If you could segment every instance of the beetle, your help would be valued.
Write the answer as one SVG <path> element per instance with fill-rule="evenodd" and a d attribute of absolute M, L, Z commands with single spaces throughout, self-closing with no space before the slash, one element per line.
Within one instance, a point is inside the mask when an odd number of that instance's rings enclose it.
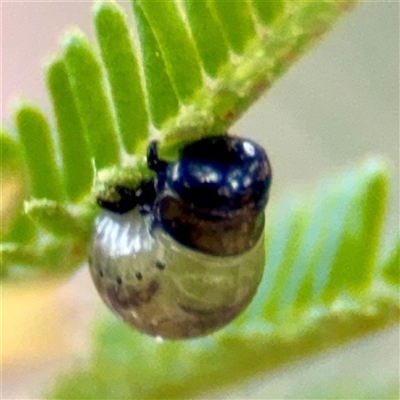
<path fill-rule="evenodd" d="M 271 177 L 271 168 L 266 154 L 262 147 L 250 140 L 226 135 L 208 137 L 184 146 L 177 161 L 168 162 L 159 158 L 157 142 L 150 142 L 147 159 L 149 168 L 156 172 L 156 178 L 150 182 L 144 182 L 139 190 L 124 197 L 125 190 L 120 190 L 122 206 L 102 204 L 105 209 L 96 220 L 89 261 L 91 274 L 97 290 L 107 306 L 126 322 L 141 331 L 151 335 L 171 339 L 189 338 L 207 334 L 221 328 L 238 315 L 250 302 L 256 292 L 262 277 L 265 263 L 264 226 L 264 209 L 267 203 Z"/>

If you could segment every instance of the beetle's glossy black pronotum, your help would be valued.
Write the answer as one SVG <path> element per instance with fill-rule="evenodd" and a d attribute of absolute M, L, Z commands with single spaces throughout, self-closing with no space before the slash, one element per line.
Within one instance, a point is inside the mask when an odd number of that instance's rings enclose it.
<path fill-rule="evenodd" d="M 121 188 L 116 188 L 121 197 L 120 201 L 110 204 L 100 203 L 106 210 L 97 217 L 91 250 L 90 269 L 95 284 L 105 303 L 127 323 L 148 334 L 173 339 L 193 337 L 209 333 L 225 325 L 241 312 L 251 301 L 261 280 L 265 264 L 264 235 L 264 211 L 271 181 L 271 169 L 265 151 L 251 140 L 226 135 L 205 138 L 184 147 L 178 159 L 172 162 L 161 160 L 157 153 L 157 142 L 150 143 L 148 154 L 148 166 L 157 173 L 154 181 L 145 183 L 135 192 Z"/>
<path fill-rule="evenodd" d="M 216 136 L 202 139 L 185 147 L 177 161 L 169 163 L 159 160 L 157 153 L 157 142 L 151 142 L 148 153 L 148 165 L 157 173 L 156 196 L 154 207 L 154 214 L 164 230 L 183 245 L 214 255 L 223 256 L 240 254 L 252 248 L 259 238 L 264 228 L 264 209 L 267 203 L 271 178 L 271 168 L 266 154 L 263 148 L 251 140 L 230 136 Z"/>

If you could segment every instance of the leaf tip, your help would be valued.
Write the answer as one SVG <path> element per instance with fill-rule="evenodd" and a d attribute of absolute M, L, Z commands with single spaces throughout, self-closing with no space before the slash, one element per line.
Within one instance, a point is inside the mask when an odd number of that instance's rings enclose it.
<path fill-rule="evenodd" d="M 96 1 L 93 6 L 92 11 L 95 18 L 96 18 L 103 13 L 121 13 L 121 10 L 117 3 L 113 0 L 102 0 L 100 1 Z"/>
<path fill-rule="evenodd" d="M 77 27 L 70 27 L 65 33 L 61 42 L 63 50 L 68 53 L 70 50 L 77 49 L 84 47 L 85 47 L 89 44 L 89 40 L 88 39 L 82 30 Z"/>
<path fill-rule="evenodd" d="M 43 118 L 42 112 L 37 104 L 32 100 L 28 98 L 23 96 L 19 96 L 14 99 L 12 103 L 12 108 L 14 116 L 17 126 L 24 121 L 30 120 L 33 117 L 39 117 Z"/>
<path fill-rule="evenodd" d="M 388 161 L 383 157 L 378 156 L 374 156 L 374 157 L 367 159 L 363 164 L 361 169 L 366 176 L 380 176 L 386 178 L 388 178 L 390 174 L 390 167 Z"/>
<path fill-rule="evenodd" d="M 42 62 L 42 66 L 46 74 L 47 74 L 50 69 L 54 66 L 57 66 L 63 63 L 62 54 L 58 53 L 53 53 L 46 56 Z"/>

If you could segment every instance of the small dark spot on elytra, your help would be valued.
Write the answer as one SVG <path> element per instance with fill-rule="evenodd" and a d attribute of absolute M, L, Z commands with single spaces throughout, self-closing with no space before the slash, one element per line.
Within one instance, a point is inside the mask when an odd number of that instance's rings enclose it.
<path fill-rule="evenodd" d="M 142 280 L 143 277 L 141 273 L 140 272 L 136 272 L 135 275 L 138 280 Z"/>
<path fill-rule="evenodd" d="M 104 276 L 104 274 L 102 270 L 99 270 L 99 276 L 102 277 Z"/>
<path fill-rule="evenodd" d="M 93 264 L 92 263 L 92 258 L 90 257 L 89 256 L 88 261 L 89 265 Z"/>
<path fill-rule="evenodd" d="M 159 261 L 156 262 L 156 267 L 160 270 L 164 270 L 166 267 L 167 266 L 163 263 Z"/>
<path fill-rule="evenodd" d="M 116 279 L 116 280 L 118 284 L 122 284 L 122 280 L 121 277 L 118 276 Z"/>

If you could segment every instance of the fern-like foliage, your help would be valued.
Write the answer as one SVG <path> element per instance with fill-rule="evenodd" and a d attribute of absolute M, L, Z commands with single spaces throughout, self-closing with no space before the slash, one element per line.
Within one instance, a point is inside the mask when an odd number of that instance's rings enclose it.
<path fill-rule="evenodd" d="M 209 337 L 181 342 L 161 342 L 132 331 L 108 314 L 104 316 L 96 330 L 94 349 L 89 361 L 74 368 L 57 382 L 48 398 L 61 399 L 186 399 L 241 382 L 247 377 L 270 370 L 286 362 L 295 360 L 307 354 L 338 345 L 346 341 L 397 322 L 400 310 L 398 302 L 398 247 L 386 261 L 379 261 L 378 246 L 385 208 L 388 178 L 386 167 L 380 160 L 370 159 L 360 166 L 349 169 L 329 180 L 325 180 L 314 190 L 307 194 L 291 193 L 267 213 L 267 266 L 258 294 L 246 312 L 229 326 Z"/>
<path fill-rule="evenodd" d="M 93 8 L 98 49 L 76 28 L 66 33 L 60 50 L 46 66 L 46 79 L 54 110 L 55 130 L 39 108 L 28 101 L 23 101 L 15 108 L 15 127 L 1 132 L 3 205 L 7 208 L 2 221 L 1 252 L 2 276 L 7 278 L 69 273 L 86 260 L 93 220 L 97 212 L 92 191 L 103 196 L 113 196 L 112 188 L 118 181 L 133 187 L 150 172 L 145 168 L 144 155 L 149 137 L 160 139 L 162 157 L 173 158 L 184 143 L 206 136 L 224 133 L 273 82 L 352 5 L 352 1 L 332 0 L 310 1 L 284 0 L 269 1 L 249 0 L 166 1 L 132 0 L 136 24 L 134 36 L 123 11 L 114 2 L 100 2 Z M 378 251 L 387 195 L 388 175 L 383 161 L 372 159 L 322 184 L 307 195 L 292 193 L 267 212 L 267 269 L 257 296 L 247 311 L 228 327 L 210 337 L 177 343 L 161 343 L 133 332 L 108 315 L 98 324 L 92 357 L 84 367 L 78 366 L 57 383 L 49 396 L 53 398 L 130 398 L 186 398 L 234 383 L 253 374 L 271 369 L 283 363 L 394 323 L 399 318 L 399 241 L 383 258 Z"/>
<path fill-rule="evenodd" d="M 114 2 L 99 2 L 94 8 L 94 18 L 99 50 L 94 47 L 83 33 L 76 29 L 66 32 L 59 53 L 52 58 L 46 69 L 46 79 L 53 106 L 56 128 L 53 135 L 50 123 L 38 107 L 27 101 L 22 101 L 15 109 L 15 135 L 1 132 L 3 186 L 19 184 L 18 201 L 5 203 L 9 217 L 2 226 L 2 276 L 28 276 L 46 273 L 70 272 L 85 260 L 87 244 L 96 210 L 91 192 L 95 178 L 107 176 L 93 191 L 103 196 L 115 196 L 107 182 L 120 180 L 134 187 L 146 172 L 142 161 L 150 133 L 161 140 L 161 155 L 173 158 L 184 143 L 207 135 L 224 133 L 261 94 L 317 39 L 328 30 L 342 13 L 351 7 L 352 2 L 335 1 L 301 2 L 292 0 L 262 1 L 198 1 L 194 0 L 159 2 L 136 0 L 132 2 L 136 20 L 137 40 L 133 40 L 125 13 Z M 125 169 L 133 172 L 134 178 L 126 178 Z M 101 169 L 115 167 L 102 173 Z M 114 173 L 116 165 L 121 170 Z"/>

